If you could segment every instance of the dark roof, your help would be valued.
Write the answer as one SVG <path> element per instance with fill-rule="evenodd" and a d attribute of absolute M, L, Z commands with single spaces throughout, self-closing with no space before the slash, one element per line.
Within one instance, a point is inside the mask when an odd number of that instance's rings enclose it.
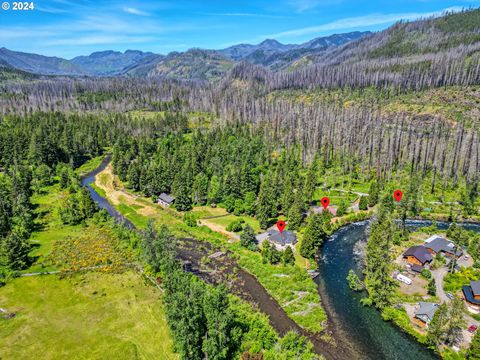
<path fill-rule="evenodd" d="M 403 255 L 404 257 L 411 256 L 415 257 L 418 260 L 423 264 L 432 261 L 433 258 L 426 248 L 422 246 L 413 246 L 408 249 L 407 249 Z"/>
<path fill-rule="evenodd" d="M 480 300 L 474 298 L 474 295 L 471 286 L 468 286 L 466 285 L 462 287 L 462 290 L 466 300 L 471 303 L 476 305 L 480 305 Z"/>
<path fill-rule="evenodd" d="M 424 302 L 419 302 L 420 307 L 418 311 L 415 312 L 415 316 L 427 323 L 431 321 L 432 320 L 434 315 L 438 308 L 438 304 L 434 303 Z"/>
<path fill-rule="evenodd" d="M 455 252 L 455 247 L 454 243 L 444 238 L 440 237 L 436 237 L 436 238 L 429 242 L 425 244 L 425 247 L 430 249 L 434 251 L 436 253 L 442 252 L 442 251 L 450 254 L 454 254 Z M 457 248 L 456 256 L 461 256 L 462 254 L 462 250 Z"/>
<path fill-rule="evenodd" d="M 421 272 L 424 268 L 423 266 L 416 264 L 412 264 L 411 266 L 411 270 L 415 272 L 421 273 Z"/>
<path fill-rule="evenodd" d="M 478 281 L 471 281 L 470 288 L 471 286 L 472 291 L 475 296 L 479 296 L 480 294 L 480 280 L 476 280 Z"/>
<path fill-rule="evenodd" d="M 290 244 L 294 245 L 297 241 L 297 238 L 294 232 L 290 231 L 286 231 L 286 230 L 281 233 L 279 231 L 275 230 L 269 230 L 268 233 L 268 239 L 283 246 Z"/>
<path fill-rule="evenodd" d="M 165 193 L 161 193 L 158 198 L 158 199 L 170 204 L 171 203 L 176 199 L 170 195 L 169 195 Z"/>

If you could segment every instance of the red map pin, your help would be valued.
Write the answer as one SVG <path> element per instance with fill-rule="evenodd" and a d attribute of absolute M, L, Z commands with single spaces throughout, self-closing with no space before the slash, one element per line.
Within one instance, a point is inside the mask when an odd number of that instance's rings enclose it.
<path fill-rule="evenodd" d="M 326 210 L 329 205 L 330 201 L 328 197 L 323 197 L 320 201 L 324 209 Z"/>
<path fill-rule="evenodd" d="M 285 221 L 281 220 L 279 220 L 276 224 L 278 229 L 280 232 L 281 233 L 282 233 L 286 226 L 286 225 Z"/>
<path fill-rule="evenodd" d="M 393 195 L 394 195 L 395 200 L 398 202 L 402 199 L 403 194 L 401 190 L 395 190 Z"/>

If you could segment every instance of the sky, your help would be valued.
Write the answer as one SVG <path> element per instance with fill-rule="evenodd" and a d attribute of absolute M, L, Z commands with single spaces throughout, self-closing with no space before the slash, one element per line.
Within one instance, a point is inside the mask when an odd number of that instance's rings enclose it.
<path fill-rule="evenodd" d="M 480 7 L 480 0 L 277 0 L 273 1 L 257 0 L 159 0 L 128 1 L 116 0 L 43 0 L 33 1 L 34 10 L 12 11 L 13 0 L 0 0 L 3 6 L 5 2 L 9 3 L 10 10 L 0 10 L 0 46 L 13 50 L 67 58 L 89 54 L 95 51 L 110 50 L 123 51 L 130 49 L 166 54 L 173 51 L 183 51 L 195 47 L 211 49 L 219 49 L 241 43 L 256 44 L 271 37 L 283 43 L 301 43 L 316 37 L 359 30 L 379 31 L 402 19 L 409 20 L 441 14 L 445 11 L 458 11 L 464 8 Z"/>

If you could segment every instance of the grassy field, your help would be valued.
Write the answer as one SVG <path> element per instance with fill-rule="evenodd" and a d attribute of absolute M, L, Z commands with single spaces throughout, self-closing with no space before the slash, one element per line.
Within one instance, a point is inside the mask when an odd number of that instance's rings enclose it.
<path fill-rule="evenodd" d="M 140 276 L 129 271 L 121 274 L 88 273 L 60 279 L 55 275 L 19 278 L 0 289 L 0 305 L 11 312 L 16 312 L 16 317 L 8 320 L 0 319 L 0 359 L 32 359 L 36 358 L 53 359 L 177 359 L 172 350 L 172 344 L 164 315 L 160 294 L 156 288 L 146 285 Z"/>
<path fill-rule="evenodd" d="M 49 271 L 56 270 L 54 266 L 47 264 L 46 259 L 51 252 L 55 241 L 61 241 L 79 234 L 83 231 L 83 226 L 79 225 L 74 226 L 68 225 L 63 225 L 58 214 L 58 207 L 64 195 L 57 184 L 46 188 L 41 194 L 35 194 L 32 198 L 32 202 L 35 207 L 35 212 L 37 216 L 35 222 L 37 230 L 31 236 L 30 240 L 33 245 L 33 248 L 29 255 L 35 260 L 31 267 L 23 271 L 24 273 Z"/>
<path fill-rule="evenodd" d="M 158 205 L 153 204 L 150 200 L 131 194 L 124 189 L 119 189 L 113 186 L 114 179 L 111 173 L 111 168 L 107 167 L 97 178 L 96 184 L 105 191 L 110 202 L 131 221 L 136 225 L 142 227 L 149 218 L 154 219 L 157 224 L 166 224 L 174 235 L 181 237 L 193 237 L 199 240 L 207 241 L 223 247 L 235 253 L 238 257 L 239 265 L 255 276 L 270 294 L 284 309 L 289 316 L 304 328 L 314 332 L 318 332 L 324 329 L 326 318 L 315 284 L 301 267 L 263 264 L 260 254 L 242 248 L 238 242 L 229 243 L 227 237 L 204 226 L 196 227 L 188 227 L 173 209 L 165 209 Z M 193 210 L 205 216 L 214 216 L 218 214 L 223 214 L 225 210 L 202 207 Z M 221 226 L 226 225 L 236 217 L 232 215 L 219 218 L 209 219 L 209 221 L 216 221 L 220 220 Z M 257 224 L 254 228 L 258 228 Z"/>
<path fill-rule="evenodd" d="M 39 272 L 96 265 L 106 263 L 116 273 L 107 273 L 107 268 L 103 267 L 96 272 L 81 272 L 74 275 L 61 278 L 57 275 L 32 276 L 16 278 L 0 289 L 0 307 L 17 315 L 11 319 L 0 318 L 0 359 L 93 359 L 176 359 L 168 330 L 158 289 L 146 283 L 140 275 L 129 270 L 119 273 L 124 267 L 111 267 L 129 261 L 128 255 L 117 244 L 108 229 L 100 229 L 91 225 L 66 226 L 62 224 L 58 214 L 58 207 L 65 193 L 56 184 L 44 189 L 42 193 L 32 197 L 36 215 L 36 230 L 30 238 L 34 247 L 30 255 L 35 262 L 22 273 Z M 82 171 L 90 171 L 100 164 L 101 158 L 96 158 L 84 166 Z"/>
<path fill-rule="evenodd" d="M 230 214 L 225 216 L 217 218 L 209 219 L 208 221 L 215 224 L 219 225 L 225 228 L 232 222 L 236 220 L 241 220 L 243 219 L 245 221 L 244 226 L 248 224 L 252 227 L 255 233 L 259 233 L 263 230 L 260 229 L 259 221 L 254 218 L 249 216 L 236 216 L 232 214 Z"/>

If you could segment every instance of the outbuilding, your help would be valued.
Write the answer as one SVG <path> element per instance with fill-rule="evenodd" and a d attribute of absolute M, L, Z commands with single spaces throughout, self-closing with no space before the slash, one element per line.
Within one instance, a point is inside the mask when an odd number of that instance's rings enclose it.
<path fill-rule="evenodd" d="M 165 207 L 168 207 L 174 203 L 175 198 L 172 196 L 165 193 L 161 193 L 158 198 L 157 203 Z"/>

